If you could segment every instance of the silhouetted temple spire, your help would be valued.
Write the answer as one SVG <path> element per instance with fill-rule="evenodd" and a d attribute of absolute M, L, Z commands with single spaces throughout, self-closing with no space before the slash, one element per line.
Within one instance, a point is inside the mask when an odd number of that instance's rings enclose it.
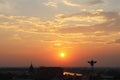
<path fill-rule="evenodd" d="M 32 73 L 34 72 L 34 68 L 32 64 L 32 62 L 29 68 L 29 72 Z"/>

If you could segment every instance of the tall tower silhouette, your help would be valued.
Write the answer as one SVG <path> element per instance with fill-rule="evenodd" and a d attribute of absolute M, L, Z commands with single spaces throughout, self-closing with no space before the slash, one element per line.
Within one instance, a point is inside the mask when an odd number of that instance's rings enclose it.
<path fill-rule="evenodd" d="M 98 62 L 97 61 L 91 60 L 92 61 L 88 61 L 88 62 L 91 66 L 92 69 L 94 69 L 94 64 Z"/>
<path fill-rule="evenodd" d="M 92 60 L 87 62 L 90 64 L 91 68 L 90 80 L 95 80 L 94 71 L 94 64 L 98 62 L 96 61 Z"/>

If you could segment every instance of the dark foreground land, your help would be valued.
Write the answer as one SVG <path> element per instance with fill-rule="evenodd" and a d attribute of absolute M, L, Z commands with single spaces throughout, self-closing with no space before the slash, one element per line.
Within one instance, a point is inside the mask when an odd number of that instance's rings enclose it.
<path fill-rule="evenodd" d="M 120 68 L 96 68 L 93 70 L 90 69 L 92 68 L 69 68 L 53 67 L 45 67 L 33 68 L 33 66 L 28 67 L 30 68 L 0 68 L 0 80 L 120 80 Z"/>

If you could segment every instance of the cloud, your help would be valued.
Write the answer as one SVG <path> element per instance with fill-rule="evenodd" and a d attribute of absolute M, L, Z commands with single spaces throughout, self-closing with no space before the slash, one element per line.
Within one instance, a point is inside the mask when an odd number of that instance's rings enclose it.
<path fill-rule="evenodd" d="M 101 12 L 80 12 L 82 13 L 78 13 L 69 15 L 60 14 L 56 15 L 56 21 L 60 22 L 62 24 L 66 24 L 66 25 L 71 27 L 72 26 L 92 26 L 96 24 L 98 24 L 105 23 L 107 19 L 106 18 L 104 15 L 101 15 Z"/>
<path fill-rule="evenodd" d="M 13 5 L 11 4 L 11 0 L 0 0 L 0 11 L 7 12 L 11 12 L 9 11 L 13 9 Z"/>
<path fill-rule="evenodd" d="M 113 42 L 116 43 L 120 43 L 120 39 L 117 39 Z"/>
<path fill-rule="evenodd" d="M 8 29 L 12 29 L 18 31 L 33 32 L 37 32 L 35 33 L 39 32 L 37 33 L 42 32 L 51 32 L 52 30 L 53 29 L 49 26 L 54 26 L 55 24 L 51 21 L 44 21 L 36 17 L 32 17 L 20 16 L 14 16 L 2 14 L 0 14 L 0 25 L 1 23 L 0 28 Z"/>
<path fill-rule="evenodd" d="M 62 0 L 62 1 L 65 5 L 78 7 L 79 5 L 80 7 L 80 5 L 69 0 Z"/>
<path fill-rule="evenodd" d="M 12 38 L 14 40 L 21 41 L 22 39 L 19 34 L 14 34 Z"/>
<path fill-rule="evenodd" d="M 101 11 L 103 12 L 99 11 L 101 12 L 97 11 L 98 12 L 94 11 L 96 12 L 92 11 L 94 12 L 84 12 L 68 15 L 60 14 L 55 17 L 57 17 L 57 21 L 60 22 L 61 20 L 61 25 L 64 26 L 60 28 L 60 31 L 67 32 L 81 32 L 81 31 L 85 33 L 86 32 L 91 31 L 91 32 L 95 31 L 94 32 L 98 31 L 111 32 L 119 32 L 120 28 L 119 26 L 120 26 L 119 20 L 120 22 L 120 16 L 118 12 L 107 12 Z"/>
<path fill-rule="evenodd" d="M 96 26 L 98 27 L 96 29 L 105 31 L 110 32 L 119 32 L 120 28 L 119 25 L 120 27 L 119 19 L 120 21 L 120 16 L 118 12 L 102 12 L 101 15 L 106 16 L 104 17 L 108 20 L 104 23 L 103 23 L 95 25 Z"/>
<path fill-rule="evenodd" d="M 84 3 L 88 6 L 90 6 L 100 4 L 104 3 L 104 1 L 102 0 L 89 0 L 91 1 Z"/>
<path fill-rule="evenodd" d="M 95 5 L 105 3 L 101 0 L 94 0 L 79 2 L 81 1 L 75 2 L 77 1 L 67 0 L 62 0 L 63 3 L 68 6 L 78 7 L 82 7 L 93 6 Z"/>
<path fill-rule="evenodd" d="M 54 2 L 50 1 L 50 2 L 44 4 L 47 6 L 55 7 L 56 9 L 58 7 L 56 2 Z"/>
<path fill-rule="evenodd" d="M 72 14 L 67 15 L 63 14 L 58 14 L 55 18 L 55 19 L 50 21 L 46 20 L 43 20 L 39 18 L 35 17 L 17 16 L 10 15 L 4 14 L 0 14 L 0 29 L 10 31 L 10 33 L 12 32 L 13 34 L 11 35 L 12 39 L 18 40 L 22 35 L 22 39 L 29 40 L 35 40 L 44 42 L 49 43 L 56 40 L 64 41 L 68 41 L 69 43 L 67 44 L 78 44 L 74 41 L 76 41 L 79 43 L 88 44 L 86 43 L 91 43 L 94 41 L 97 43 L 105 43 L 110 42 L 117 38 L 120 34 L 118 34 L 120 29 L 120 25 L 119 20 L 120 22 L 120 16 L 118 12 L 107 12 L 96 10 L 98 11 L 87 12 L 83 12 Z M 18 34 L 19 35 L 14 35 L 14 34 Z M 77 37 L 77 41 L 76 39 Z M 5 33 L 6 35 L 6 32 Z M 109 41 L 106 41 L 107 40 Z"/>
<path fill-rule="evenodd" d="M 21 41 L 23 42 L 27 42 L 27 43 L 31 42 L 35 42 L 36 44 L 36 40 L 38 43 L 44 43 L 48 44 L 49 43 L 53 40 L 57 39 L 59 36 L 60 35 L 55 33 L 56 28 L 55 30 L 56 23 L 54 23 L 54 21 L 41 20 L 40 18 L 35 17 L 19 16 L 8 15 L 4 14 L 0 14 L 0 34 L 4 34 L 0 37 L 3 38 L 1 37 L 5 37 L 3 41 L 3 43 L 6 39 L 6 41 L 9 40 L 9 41 L 14 40 L 21 42 Z"/>
<path fill-rule="evenodd" d="M 79 27 L 75 27 L 71 26 L 73 27 L 61 28 L 59 30 L 60 32 L 65 33 L 81 33 L 90 32 L 95 31 L 90 28 L 91 27 L 79 26 L 81 27 L 77 26 Z"/>
<path fill-rule="evenodd" d="M 110 42 L 114 42 L 112 41 L 119 36 L 120 36 L 119 32 L 120 28 L 120 22 L 119 24 L 120 18 L 119 12 L 108 12 L 102 11 L 96 10 L 98 11 L 87 12 L 83 12 L 69 15 L 61 14 L 57 15 L 56 18 L 57 21 L 61 23 L 59 24 L 62 25 L 58 28 L 57 28 L 59 33 L 64 34 L 77 34 L 82 33 L 85 38 L 81 38 L 86 42 L 87 41 L 93 41 L 102 43 L 103 42 L 105 44 Z M 90 40 L 91 39 L 90 37 L 92 37 L 92 39 L 93 39 L 95 40 Z M 80 37 L 79 39 L 81 40 Z M 120 41 L 115 41 L 118 42 Z M 91 43 L 93 42 L 88 42 Z"/>
<path fill-rule="evenodd" d="M 111 40 L 113 41 L 108 42 L 108 44 L 113 44 L 111 45 L 116 44 L 120 44 L 120 40 L 117 36 L 117 39 Z M 118 36 L 120 35 L 119 33 Z"/>

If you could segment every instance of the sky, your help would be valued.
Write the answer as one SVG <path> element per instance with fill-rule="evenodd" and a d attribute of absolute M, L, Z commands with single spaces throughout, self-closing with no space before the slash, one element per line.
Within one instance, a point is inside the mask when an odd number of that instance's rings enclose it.
<path fill-rule="evenodd" d="M 120 53 L 120 4 L 119 6 L 120 0 L 0 0 L 0 67 L 6 67 L 6 66 L 10 67 L 15 66 L 19 67 L 20 66 L 28 66 L 32 63 L 35 66 L 56 66 L 83 67 L 89 67 L 89 64 L 86 62 L 90 60 L 95 60 L 99 62 L 95 65 L 98 67 L 120 67 L 120 57 L 119 59 Z M 61 53 L 65 53 L 65 57 L 63 58 L 58 55 Z"/>

